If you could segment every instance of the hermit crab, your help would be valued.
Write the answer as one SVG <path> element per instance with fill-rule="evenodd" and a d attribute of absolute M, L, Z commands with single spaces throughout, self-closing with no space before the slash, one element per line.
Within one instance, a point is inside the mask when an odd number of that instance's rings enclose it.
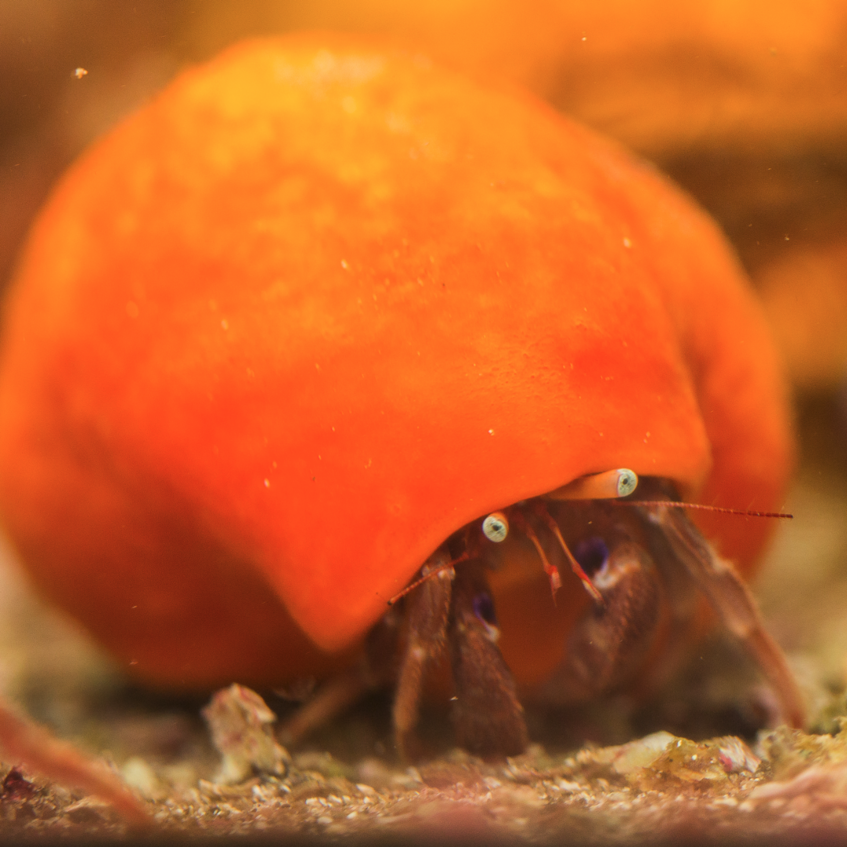
<path fill-rule="evenodd" d="M 321 35 L 248 42 L 178 77 L 164 92 L 93 146 L 65 175 L 35 223 L 6 304 L 0 359 L 0 507 L 6 528 L 39 589 L 86 625 L 128 671 L 155 685 L 176 688 L 284 684 L 307 677 L 334 679 L 296 731 L 349 696 L 353 677 L 397 684 L 395 716 L 399 746 L 409 750 L 424 680 L 439 656 L 450 656 L 459 741 L 482 754 L 515 753 L 527 743 L 521 697 L 570 703 L 647 678 L 663 650 L 692 638 L 703 596 L 720 622 L 747 644 L 776 692 L 785 719 L 797 725 L 803 715 L 794 682 L 742 582 L 770 530 L 770 522 L 685 511 L 678 501 L 765 512 L 779 506 L 792 456 L 785 391 L 768 332 L 753 296 L 714 223 L 651 168 L 525 94 L 493 88 L 437 68 L 420 55 L 359 39 Z"/>

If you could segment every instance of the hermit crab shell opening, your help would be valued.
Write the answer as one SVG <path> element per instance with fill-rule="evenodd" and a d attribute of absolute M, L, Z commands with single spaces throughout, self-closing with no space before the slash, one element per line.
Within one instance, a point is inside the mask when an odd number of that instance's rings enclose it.
<path fill-rule="evenodd" d="M 771 509 L 782 496 L 792 448 L 783 386 L 763 316 L 714 223 L 652 169 L 528 95 L 489 88 L 436 67 L 418 55 L 352 38 L 302 36 L 245 43 L 178 77 L 163 93 L 93 146 L 64 176 L 35 224 L 7 303 L 0 368 L 0 504 L 6 526 L 39 585 L 146 678 L 176 684 L 285 679 L 356 643 L 436 547 L 463 524 L 525 498 L 549 492 L 582 475 L 619 467 L 673 480 L 686 498 L 744 508 Z M 740 520 L 709 528 L 722 552 L 744 563 L 753 560 L 771 526 Z"/>

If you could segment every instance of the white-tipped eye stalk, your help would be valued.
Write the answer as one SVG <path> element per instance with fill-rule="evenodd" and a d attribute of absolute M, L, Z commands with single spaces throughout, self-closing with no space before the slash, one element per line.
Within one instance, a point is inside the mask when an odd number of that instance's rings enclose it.
<path fill-rule="evenodd" d="M 482 528 L 483 534 L 492 542 L 499 543 L 505 540 L 508 535 L 509 529 L 508 521 L 505 515 L 501 512 L 495 512 L 490 514 L 482 521 Z"/>
<path fill-rule="evenodd" d="M 625 497 L 633 493 L 637 487 L 638 481 L 637 475 L 634 471 L 624 468 L 583 476 L 545 495 L 545 499 L 558 500 L 578 500 L 609 499 Z"/>

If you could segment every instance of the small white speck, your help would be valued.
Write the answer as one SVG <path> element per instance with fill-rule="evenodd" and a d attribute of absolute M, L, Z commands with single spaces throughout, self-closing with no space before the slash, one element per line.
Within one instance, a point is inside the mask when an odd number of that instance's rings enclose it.
<path fill-rule="evenodd" d="M 494 429 L 489 429 L 488 432 L 490 435 L 494 435 Z"/>
<path fill-rule="evenodd" d="M 267 489 L 268 488 L 270 487 L 270 483 L 269 479 L 265 478 L 264 481 L 264 485 Z"/>
<path fill-rule="evenodd" d="M 73 77 L 77 79 L 81 79 L 85 76 L 88 75 L 88 71 L 84 68 L 78 66 L 72 73 Z"/>
<path fill-rule="evenodd" d="M 631 240 L 627 237 L 623 237 L 623 244 L 625 248 L 631 248 L 632 244 Z"/>
<path fill-rule="evenodd" d="M 785 241 L 789 241 L 790 239 L 788 235 L 785 235 L 784 238 Z"/>
<path fill-rule="evenodd" d="M 131 659 L 129 663 L 130 666 L 134 666 L 138 664 L 138 660 L 134 659 Z"/>
<path fill-rule="evenodd" d="M 342 268 L 346 270 L 350 268 L 346 260 L 342 259 L 341 259 L 340 263 Z"/>
<path fill-rule="evenodd" d="M 136 605 L 134 605 L 130 608 L 132 609 L 136 609 L 139 607 Z"/>
<path fill-rule="evenodd" d="M 586 42 L 587 40 L 587 36 L 582 36 L 581 39 L 582 42 Z"/>
<path fill-rule="evenodd" d="M 227 320 L 222 318 L 221 322 L 221 326 L 224 330 L 228 330 L 229 329 L 229 325 Z"/>

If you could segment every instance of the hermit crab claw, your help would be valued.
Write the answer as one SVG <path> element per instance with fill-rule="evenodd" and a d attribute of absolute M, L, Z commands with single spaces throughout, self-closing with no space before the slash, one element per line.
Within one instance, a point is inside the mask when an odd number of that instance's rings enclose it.
<path fill-rule="evenodd" d="M 549 678 L 537 695 L 537 700 L 553 705 L 587 702 L 631 683 L 638 675 L 650 650 L 658 628 L 663 592 L 655 567 L 646 551 L 631 539 L 622 539 L 610 546 L 603 538 L 593 537 L 576 548 L 576 556 L 585 561 L 594 560 L 596 567 L 590 567 L 592 583 L 603 599 L 603 604 L 588 607 L 572 629 L 568 641 L 565 661 Z"/>

